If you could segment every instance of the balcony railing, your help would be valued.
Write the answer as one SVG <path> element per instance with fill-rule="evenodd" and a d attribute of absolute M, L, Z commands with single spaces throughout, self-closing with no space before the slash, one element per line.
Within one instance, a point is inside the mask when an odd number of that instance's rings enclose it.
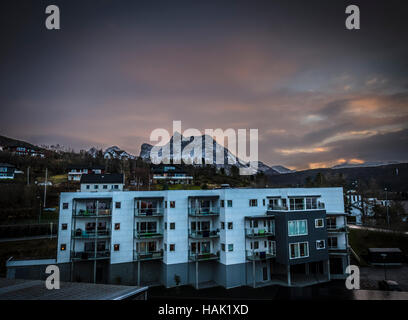
<path fill-rule="evenodd" d="M 189 234 L 190 238 L 198 239 L 203 238 L 215 238 L 219 237 L 219 231 L 218 229 L 216 230 L 203 230 L 199 231 L 193 230 L 189 230 Z"/>
<path fill-rule="evenodd" d="M 345 225 L 341 226 L 337 225 L 329 224 L 327 226 L 327 231 L 330 232 L 345 232 L 347 231 L 347 227 Z"/>
<path fill-rule="evenodd" d="M 254 261 L 258 261 L 270 259 L 276 257 L 276 251 L 272 249 L 267 249 L 269 250 L 256 250 L 258 251 L 252 250 L 247 250 L 246 252 L 246 256 L 248 260 Z"/>
<path fill-rule="evenodd" d="M 134 254 L 134 260 L 139 261 L 153 260 L 162 259 L 163 257 L 163 251 L 161 250 L 159 251 L 140 252 L 135 251 Z"/>
<path fill-rule="evenodd" d="M 267 208 L 267 210 L 272 211 L 299 211 L 316 210 L 320 210 L 325 209 L 325 205 L 323 202 L 319 202 L 315 205 L 309 205 L 311 206 L 304 204 L 291 204 L 289 207 L 286 205 L 269 204 Z"/>
<path fill-rule="evenodd" d="M 75 211 L 73 211 L 73 216 L 79 218 L 95 218 L 97 217 L 102 218 L 111 217 L 112 212 L 111 209 L 79 209 Z"/>
<path fill-rule="evenodd" d="M 219 207 L 198 207 L 194 208 L 190 207 L 191 208 L 188 208 L 189 215 L 194 216 L 212 216 L 219 215 Z"/>
<path fill-rule="evenodd" d="M 163 208 L 159 207 L 155 208 L 135 208 L 135 216 L 138 217 L 144 217 L 149 216 L 147 217 L 154 216 L 159 216 L 159 217 L 163 216 L 164 210 Z"/>
<path fill-rule="evenodd" d="M 74 231 L 72 231 L 72 237 L 76 239 L 86 239 L 103 238 L 110 237 L 110 229 L 101 230 L 93 231 L 88 231 L 84 230 L 78 229 Z"/>
<path fill-rule="evenodd" d="M 73 252 L 72 250 L 71 254 L 72 260 L 96 260 L 109 259 L 110 257 L 110 252 L 109 250 L 97 251 L 92 250 L 88 251 L 80 251 Z"/>
<path fill-rule="evenodd" d="M 245 231 L 247 237 L 252 238 L 265 237 L 274 236 L 275 234 L 273 229 L 268 229 L 258 228 L 260 229 L 247 228 Z"/>
<path fill-rule="evenodd" d="M 142 239 L 161 238 L 163 237 L 163 233 L 158 230 L 154 229 L 150 230 L 136 230 L 134 231 L 135 235 L 135 238 Z"/>
<path fill-rule="evenodd" d="M 206 253 L 205 252 L 199 253 L 194 253 L 190 251 L 189 254 L 189 259 L 192 261 L 206 261 L 215 260 L 219 259 L 219 251 L 218 251 L 214 253 L 210 252 Z"/>
<path fill-rule="evenodd" d="M 286 206 L 271 204 L 268 205 L 268 210 L 273 211 L 288 211 L 288 207 Z"/>

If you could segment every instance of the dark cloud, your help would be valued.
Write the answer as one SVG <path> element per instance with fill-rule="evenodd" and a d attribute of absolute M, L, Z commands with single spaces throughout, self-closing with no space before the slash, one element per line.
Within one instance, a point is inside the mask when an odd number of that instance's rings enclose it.
<path fill-rule="evenodd" d="M 342 1 L 147 1 L 93 1 L 79 2 L 55 0 L 42 2 L 23 1 L 5 4 L 0 16 L 2 45 L 0 69 L 0 133 L 41 143 L 61 143 L 77 148 L 117 145 L 137 154 L 142 142 L 149 142 L 150 133 L 157 128 L 171 129 L 172 120 L 182 120 L 183 130 L 192 127 L 203 131 L 207 128 L 258 128 L 260 159 L 269 164 L 282 164 L 297 168 L 306 168 L 315 164 L 328 165 L 342 159 L 358 158 L 364 161 L 406 157 L 403 133 L 408 124 L 407 97 L 408 45 L 403 40 L 408 30 L 402 1 L 354 1 L 362 12 L 362 30 L 348 31 L 344 26 L 346 2 Z M 61 30 L 55 32 L 44 29 L 45 9 L 46 4 L 58 4 L 61 10 Z"/>

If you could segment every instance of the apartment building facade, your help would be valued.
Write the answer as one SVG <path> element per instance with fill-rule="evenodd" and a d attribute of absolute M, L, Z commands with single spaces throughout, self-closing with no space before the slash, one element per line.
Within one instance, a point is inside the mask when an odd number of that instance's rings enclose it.
<path fill-rule="evenodd" d="M 167 287 L 191 283 L 196 289 L 219 285 L 228 288 L 247 285 L 255 287 L 273 284 L 292 286 L 301 286 L 345 277 L 345 270 L 349 262 L 348 242 L 342 188 L 235 189 L 226 188 L 210 190 L 122 191 L 61 193 L 57 260 L 63 279 L 74 281 L 83 281 L 146 285 L 163 285 Z"/>

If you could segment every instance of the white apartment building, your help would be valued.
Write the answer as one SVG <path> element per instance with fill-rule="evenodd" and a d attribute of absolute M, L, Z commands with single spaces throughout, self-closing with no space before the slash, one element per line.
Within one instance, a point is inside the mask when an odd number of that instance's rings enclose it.
<path fill-rule="evenodd" d="M 349 263 L 348 242 L 342 188 L 226 189 L 208 190 L 124 191 L 61 193 L 57 260 L 63 279 L 75 281 L 88 281 L 144 285 L 164 285 L 168 287 L 190 284 L 197 288 L 220 285 L 227 288 L 248 285 L 255 287 L 273 284 L 292 286 L 311 284 L 344 277 L 346 267 Z"/>

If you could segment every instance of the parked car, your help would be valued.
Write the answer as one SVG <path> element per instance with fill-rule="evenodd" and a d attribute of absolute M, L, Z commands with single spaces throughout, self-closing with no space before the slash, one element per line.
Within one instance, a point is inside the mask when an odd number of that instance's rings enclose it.
<path fill-rule="evenodd" d="M 379 282 L 379 288 L 380 290 L 389 291 L 402 291 L 399 285 L 396 281 L 390 280 L 382 280 L 380 281 Z"/>

